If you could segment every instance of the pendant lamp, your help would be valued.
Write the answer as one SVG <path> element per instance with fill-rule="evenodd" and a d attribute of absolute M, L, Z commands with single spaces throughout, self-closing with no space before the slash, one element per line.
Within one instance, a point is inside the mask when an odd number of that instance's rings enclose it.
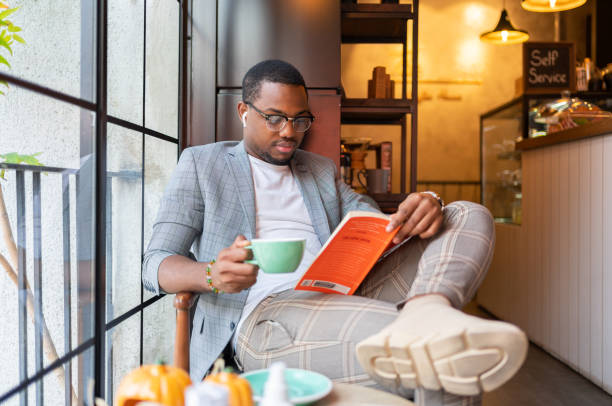
<path fill-rule="evenodd" d="M 529 39 L 529 35 L 526 31 L 515 28 L 511 22 L 505 7 L 502 11 L 501 16 L 497 25 L 493 31 L 483 33 L 480 37 L 481 41 L 502 45 L 509 44 L 514 44 L 524 42 Z"/>
<path fill-rule="evenodd" d="M 586 3 L 587 0 L 522 0 L 521 5 L 525 10 L 536 12 L 553 12 L 569 10 L 575 8 L 579 7 Z"/>

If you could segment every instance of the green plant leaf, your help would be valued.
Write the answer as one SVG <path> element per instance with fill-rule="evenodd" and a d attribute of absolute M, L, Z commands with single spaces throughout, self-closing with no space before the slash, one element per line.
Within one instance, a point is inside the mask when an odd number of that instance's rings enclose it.
<path fill-rule="evenodd" d="M 22 161 L 27 164 L 31 165 L 42 166 L 42 165 L 37 158 L 34 157 L 41 154 L 39 153 L 41 152 L 31 155 L 22 155 Z"/>
<path fill-rule="evenodd" d="M 0 95 L 5 95 L 5 93 L 1 91 L 0 90 Z"/>
<path fill-rule="evenodd" d="M 10 25 L 8 28 L 9 32 L 15 33 L 13 32 L 19 32 L 23 30 L 19 27 L 15 25 Z"/>
<path fill-rule="evenodd" d="M 0 63 L 2 63 L 6 65 L 10 68 L 11 68 L 11 66 L 5 58 L 1 55 L 0 56 Z"/>
<path fill-rule="evenodd" d="M 9 87 L 9 85 L 6 81 L 0 80 L 0 84 L 1 84 L 7 87 L 8 89 Z"/>
<path fill-rule="evenodd" d="M 3 39 L 5 38 L 0 37 L 0 46 L 4 47 L 5 48 L 9 51 L 12 56 L 13 54 L 13 53 L 11 48 L 9 42 Z"/>
<path fill-rule="evenodd" d="M 5 170 L 3 169 L 1 170 L 0 171 L 0 179 L 6 180 L 4 176 L 5 172 Z"/>
<path fill-rule="evenodd" d="M 10 9 L 0 12 L 0 20 L 5 18 L 17 11 L 20 8 L 18 7 Z"/>
<path fill-rule="evenodd" d="M 13 39 L 21 43 L 22 44 L 26 44 L 26 42 L 23 38 L 16 34 L 13 34 Z"/>
<path fill-rule="evenodd" d="M 29 165 L 42 166 L 42 162 L 41 164 L 36 157 L 42 153 L 40 152 L 29 155 L 21 155 L 15 152 L 5 154 L 1 155 L 0 154 L 0 158 L 3 158 L 5 163 L 14 164 L 19 164 L 24 163 Z"/>

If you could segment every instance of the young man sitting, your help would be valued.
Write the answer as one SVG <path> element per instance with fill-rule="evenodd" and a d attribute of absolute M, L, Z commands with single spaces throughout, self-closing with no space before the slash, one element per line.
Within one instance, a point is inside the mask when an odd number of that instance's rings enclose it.
<path fill-rule="evenodd" d="M 526 357 L 527 339 L 522 331 L 508 323 L 480 319 L 460 312 L 483 280 L 493 254 L 495 224 L 486 208 L 470 202 L 455 202 L 445 207 L 434 193 L 410 193 L 390 220 L 388 231 L 399 227 L 394 243 L 415 236 L 370 272 L 354 296 L 293 290 L 294 286 L 345 214 L 352 210 L 380 210 L 369 197 L 357 194 L 339 179 L 333 161 L 298 148 L 314 119 L 309 107 L 307 88 L 299 71 L 286 62 L 271 60 L 254 65 L 243 78 L 243 100 L 237 105 L 237 117 L 243 124 L 243 142 L 223 142 L 185 149 L 164 194 L 144 261 L 143 281 L 146 288 L 156 293 L 190 291 L 200 293 L 194 318 L 190 349 L 191 376 L 200 381 L 217 357 L 228 347 L 245 371 L 268 367 L 271 362 L 282 360 L 290 367 L 317 371 L 337 381 L 367 385 L 378 385 L 411 398 L 416 391 L 417 402 L 444 404 L 468 400 L 477 401 L 479 393 L 497 388 L 514 375 Z M 300 237 L 306 240 L 304 259 L 295 273 L 269 276 L 245 261 L 252 256 L 246 248 L 252 238 Z"/>

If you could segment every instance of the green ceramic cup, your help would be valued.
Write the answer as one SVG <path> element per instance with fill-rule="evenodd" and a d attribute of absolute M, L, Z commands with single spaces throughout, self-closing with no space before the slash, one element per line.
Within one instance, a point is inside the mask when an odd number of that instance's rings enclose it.
<path fill-rule="evenodd" d="M 287 273 L 294 272 L 299 265 L 302 259 L 305 246 L 305 239 L 298 239 L 293 238 L 289 239 L 255 239 L 251 240 L 251 245 L 245 248 L 252 249 L 253 253 L 254 259 L 245 261 L 259 266 L 260 269 L 267 273 Z"/>

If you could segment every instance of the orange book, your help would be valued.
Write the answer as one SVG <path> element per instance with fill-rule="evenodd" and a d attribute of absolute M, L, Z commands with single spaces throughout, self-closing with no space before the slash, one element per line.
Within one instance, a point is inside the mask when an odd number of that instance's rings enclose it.
<path fill-rule="evenodd" d="M 311 290 L 329 293 L 336 293 L 352 295 L 368 273 L 379 259 L 391 253 L 398 245 L 393 245 L 392 240 L 399 228 L 387 233 L 385 229 L 389 222 L 389 216 L 381 213 L 362 211 L 352 211 L 347 214 L 321 249 L 313 262 L 296 285 L 295 290 Z"/>

